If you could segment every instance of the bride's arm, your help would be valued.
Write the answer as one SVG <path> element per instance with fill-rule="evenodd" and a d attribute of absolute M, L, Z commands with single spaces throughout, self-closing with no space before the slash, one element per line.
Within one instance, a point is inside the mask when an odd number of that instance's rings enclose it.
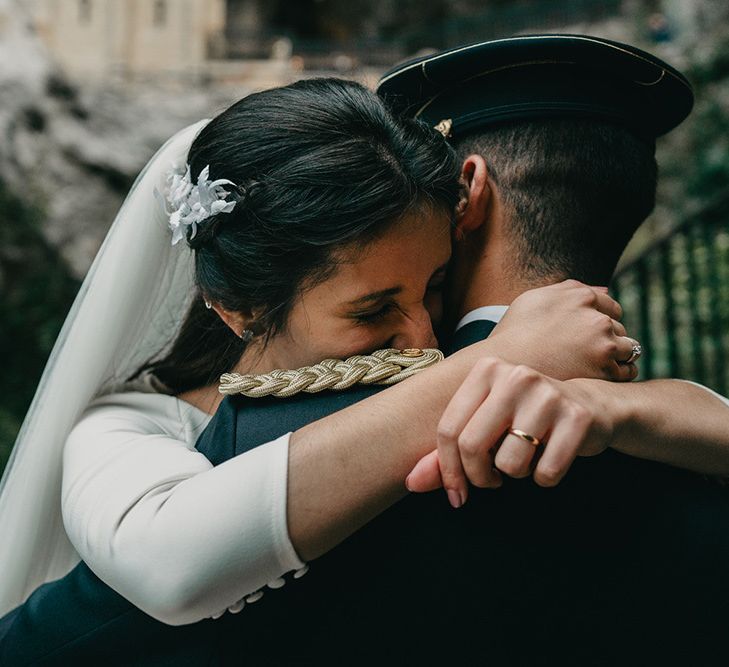
<path fill-rule="evenodd" d="M 286 571 L 301 566 L 297 552 L 307 560 L 325 552 L 403 495 L 405 474 L 423 454 L 433 449 L 437 422 L 450 397 L 479 358 L 490 354 L 525 361 L 561 376 L 588 373 L 604 377 L 615 364 L 615 344 L 610 319 L 594 310 L 596 305 L 607 311 L 613 308 L 608 298 L 568 284 L 542 289 L 540 303 L 523 300 L 524 319 L 518 319 L 519 303 L 512 306 L 513 326 L 499 327 L 489 340 L 462 351 L 432 369 L 294 434 L 290 450 L 286 436 L 213 467 L 203 455 L 167 434 L 137 411 L 92 413 L 76 426 L 68 441 L 64 459 L 63 511 L 66 530 L 81 556 L 105 582 L 150 615 L 170 624 L 190 623 L 217 613 Z M 548 354 L 544 349 L 544 341 L 559 341 Z"/>
<path fill-rule="evenodd" d="M 574 380 L 569 382 L 578 386 L 597 402 L 607 406 L 606 414 L 611 415 L 614 425 L 614 435 L 609 444 L 612 448 L 632 456 L 665 463 L 704 474 L 729 478 L 729 400 L 700 385 L 681 380 L 667 379 L 635 383 L 622 387 L 623 391 L 616 393 L 610 384 L 592 380 Z"/>
<path fill-rule="evenodd" d="M 444 485 L 465 502 L 469 483 L 483 487 L 499 486 L 499 471 L 516 478 L 532 475 L 541 486 L 553 486 L 559 483 L 577 456 L 593 456 L 610 447 L 635 457 L 666 463 L 700 473 L 729 476 L 729 400 L 699 385 L 680 380 L 664 380 L 618 385 L 600 380 L 579 378 L 559 381 L 527 368 L 515 366 L 502 360 L 490 359 L 473 369 L 445 410 L 438 428 L 438 449 L 422 459 L 408 477 L 409 487 L 415 491 L 428 491 Z M 511 434 L 504 437 L 504 433 L 515 424 L 543 443 L 539 449 Z"/>
<path fill-rule="evenodd" d="M 62 506 L 65 529 L 81 557 L 102 580 L 149 615 L 173 626 L 193 622 L 216 614 L 283 573 L 303 566 L 287 537 L 286 519 L 286 486 L 288 462 L 288 434 L 214 468 L 207 458 L 174 434 L 174 425 L 163 423 L 167 414 L 148 402 L 155 399 L 175 402 L 174 398 L 130 394 L 122 401 L 94 406 L 74 428 L 65 447 Z"/>
<path fill-rule="evenodd" d="M 303 565 L 303 561 L 321 555 L 405 494 L 404 478 L 418 458 L 432 449 L 438 416 L 475 361 L 484 354 L 495 354 L 506 347 L 496 339 L 471 347 L 426 372 L 293 434 L 290 447 L 288 434 L 213 467 L 204 455 L 165 433 L 142 406 L 103 405 L 88 412 L 69 435 L 64 453 L 63 514 L 66 530 L 79 555 L 103 581 L 150 616 L 172 625 L 191 623 L 218 614 L 282 574 Z"/>

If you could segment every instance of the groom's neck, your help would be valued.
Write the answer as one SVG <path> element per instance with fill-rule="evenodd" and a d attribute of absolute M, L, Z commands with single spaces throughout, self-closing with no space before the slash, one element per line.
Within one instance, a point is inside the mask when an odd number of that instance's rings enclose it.
<path fill-rule="evenodd" d="M 466 247 L 467 239 L 462 248 L 456 248 L 455 257 L 455 267 L 461 267 L 460 271 L 455 272 L 452 279 L 454 287 L 451 291 L 454 296 L 452 316 L 455 322 L 471 311 L 484 306 L 501 305 L 510 305 L 512 301 L 527 290 L 558 282 L 564 278 L 560 276 L 536 277 L 533 271 L 529 270 L 529 263 L 520 258 L 509 239 L 499 236 L 493 236 L 476 247 L 472 245 Z"/>
<path fill-rule="evenodd" d="M 504 271 L 502 267 L 494 266 L 487 262 L 480 266 L 474 273 L 460 310 L 459 318 L 477 308 L 494 305 L 510 305 L 512 301 L 527 290 L 551 284 L 559 280 L 546 278 L 540 280 L 513 275 L 511 271 Z"/>

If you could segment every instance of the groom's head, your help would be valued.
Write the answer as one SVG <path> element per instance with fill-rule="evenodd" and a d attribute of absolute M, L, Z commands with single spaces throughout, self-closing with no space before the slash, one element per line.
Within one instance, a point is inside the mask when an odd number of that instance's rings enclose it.
<path fill-rule="evenodd" d="M 466 231 L 476 231 L 481 244 L 499 243 L 503 252 L 503 270 L 518 272 L 518 277 L 529 284 L 556 281 L 569 277 L 593 284 L 607 284 L 625 247 L 637 228 L 654 209 L 657 171 L 653 143 L 639 137 L 626 127 L 607 121 L 585 118 L 544 118 L 502 123 L 487 127 L 454 143 L 463 163 L 464 197 L 470 208 L 470 218 L 461 221 Z"/>
<path fill-rule="evenodd" d="M 587 36 L 545 35 L 498 40 L 468 46 L 403 64 L 384 76 L 377 90 L 402 114 L 417 117 L 441 130 L 454 145 L 463 162 L 464 195 L 459 212 L 459 236 L 466 239 L 454 251 L 459 259 L 457 284 L 510 282 L 515 289 L 573 277 L 594 284 L 606 284 L 632 234 L 653 209 L 656 183 L 655 138 L 675 127 L 689 113 L 694 98 L 684 77 L 664 62 L 633 47 Z"/>

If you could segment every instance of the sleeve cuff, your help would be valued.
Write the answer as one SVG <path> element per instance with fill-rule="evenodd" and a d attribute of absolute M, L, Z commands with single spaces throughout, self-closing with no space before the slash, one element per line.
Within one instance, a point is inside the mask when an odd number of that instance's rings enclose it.
<path fill-rule="evenodd" d="M 266 445 L 275 449 L 274 472 L 270 477 L 272 505 L 272 528 L 271 532 L 275 541 L 275 549 L 282 571 L 286 572 L 303 568 L 305 564 L 296 552 L 289 536 L 287 512 L 289 447 L 291 432 Z"/>

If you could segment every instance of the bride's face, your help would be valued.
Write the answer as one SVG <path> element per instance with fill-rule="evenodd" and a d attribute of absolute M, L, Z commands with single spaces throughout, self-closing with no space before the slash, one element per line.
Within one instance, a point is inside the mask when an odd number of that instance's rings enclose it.
<path fill-rule="evenodd" d="M 271 339 L 264 351 L 253 349 L 243 357 L 241 370 L 245 372 L 264 372 L 273 368 L 294 368 L 312 364 L 329 357 L 341 358 L 382 348 L 437 347 L 434 331 L 442 314 L 442 288 L 451 251 L 451 226 L 449 216 L 442 212 L 422 212 L 410 215 L 378 239 L 366 245 L 346 248 L 334 257 L 339 266 L 331 277 L 302 293 L 293 307 L 285 330 Z"/>

